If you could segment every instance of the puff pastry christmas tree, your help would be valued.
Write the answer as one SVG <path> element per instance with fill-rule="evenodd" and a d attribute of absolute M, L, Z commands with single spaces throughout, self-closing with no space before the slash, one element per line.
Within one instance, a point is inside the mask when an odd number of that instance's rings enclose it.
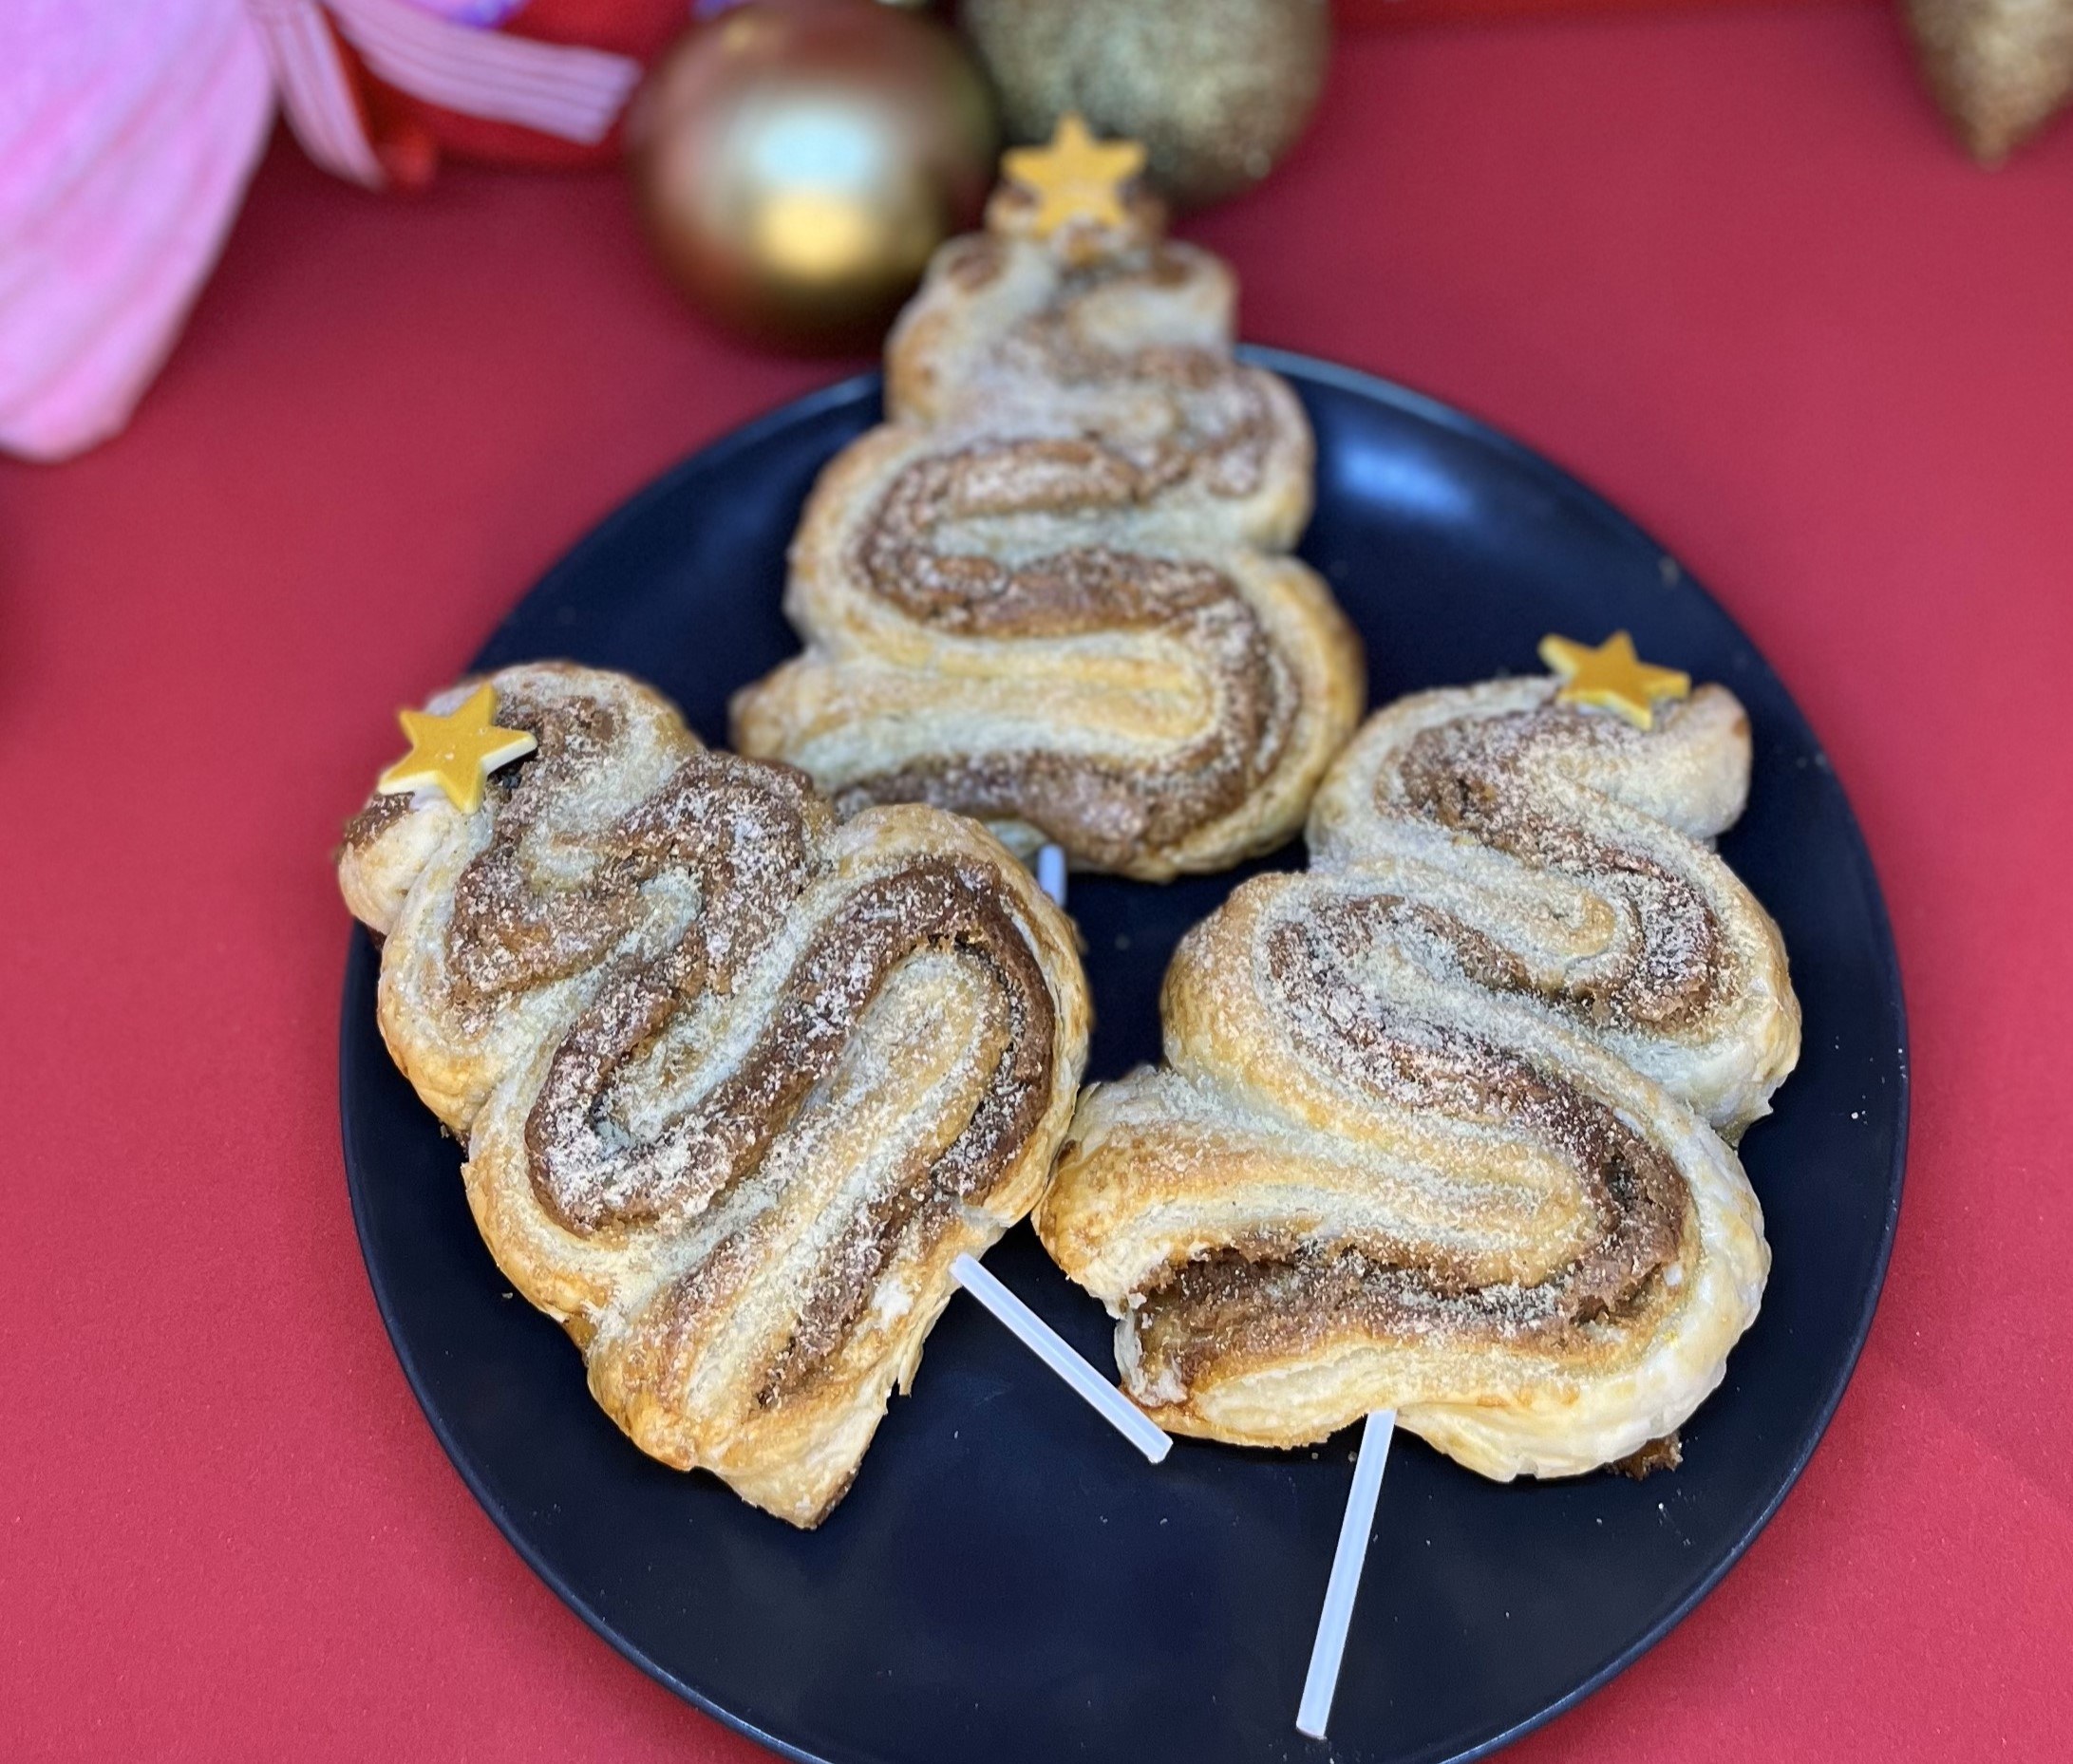
<path fill-rule="evenodd" d="M 734 699 L 736 748 L 800 766 L 850 813 L 869 803 L 921 801 L 980 818 L 1026 859 L 1052 847 L 1077 868 L 1153 880 L 1221 869 L 1293 835 L 1323 770 L 1357 721 L 1364 688 L 1360 646 L 1317 574 L 1289 554 L 1310 512 L 1313 443 L 1301 405 L 1281 379 L 1233 358 L 1234 278 L 1215 256 L 1162 237 L 1162 211 L 1137 181 L 1144 152 L 1134 142 L 1098 141 L 1069 116 L 1047 147 L 1010 151 L 983 232 L 946 244 L 888 345 L 887 422 L 843 450 L 815 487 L 793 549 L 785 606 L 805 651 Z"/>

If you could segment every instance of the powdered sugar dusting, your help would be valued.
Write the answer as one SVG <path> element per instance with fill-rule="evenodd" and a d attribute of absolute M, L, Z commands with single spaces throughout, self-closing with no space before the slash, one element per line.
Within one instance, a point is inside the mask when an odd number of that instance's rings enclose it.
<path fill-rule="evenodd" d="M 924 440 L 895 469 L 852 481 L 835 467 L 807 520 L 846 522 L 839 557 L 830 548 L 828 597 L 874 605 L 866 618 L 831 617 L 814 592 L 796 599 L 811 638 L 831 634 L 843 652 L 893 612 L 933 639 L 1028 646 L 1027 674 L 998 665 L 1003 731 L 974 739 L 971 713 L 926 737 L 926 664 L 903 639 L 887 639 L 918 678 L 914 704 L 853 713 L 897 723 L 896 761 L 866 757 L 825 778 L 844 813 L 874 802 L 922 801 L 1033 832 L 1088 868 L 1152 873 L 1206 830 L 1235 820 L 1291 766 L 1318 762 L 1295 740 L 1310 687 L 1244 584 L 1247 559 L 1267 543 L 1257 498 L 1307 503 L 1308 436 L 1299 408 L 1272 376 L 1234 362 L 1227 333 L 1206 316 L 1228 306 L 1228 274 L 1203 253 L 1121 238 L 1084 261 L 1062 266 L 1036 245 L 997 239 L 948 252 L 894 348 L 895 377 L 927 384 L 933 432 L 897 424 L 857 444 L 867 453 L 890 432 Z M 1076 738 L 1052 744 L 1019 713 L 1060 639 L 1101 640 L 1100 654 L 1179 676 L 1167 696 L 1200 706 L 1184 737 L 1130 735 L 1103 752 Z M 786 728 L 775 713 L 755 745 L 821 764 L 841 714 L 839 696 L 820 694 L 799 710 L 811 728 Z M 762 687 L 744 693 L 736 716 L 755 718 Z"/>

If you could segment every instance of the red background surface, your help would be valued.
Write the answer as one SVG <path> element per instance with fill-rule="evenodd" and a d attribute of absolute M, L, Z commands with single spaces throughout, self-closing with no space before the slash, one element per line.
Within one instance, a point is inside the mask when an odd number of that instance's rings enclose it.
<path fill-rule="evenodd" d="M 685 452 L 833 371 L 751 355 L 687 317 L 649 267 L 616 180 L 454 172 L 416 203 L 365 197 L 276 149 L 171 366 L 123 439 L 71 465 L 0 468 L 0 1756 L 744 1759 L 758 1755 L 618 1661 L 522 1568 L 441 1455 L 384 1339 L 353 1243 L 335 1125 L 335 1020 L 347 926 L 326 854 L 396 740 L 390 710 L 447 678 L 537 571 L 620 497 Z M 2059 1757 L 2072 1730 L 2073 1316 L 2056 1283 L 2073 1258 L 2065 1054 L 2073 974 L 2064 876 L 2073 849 L 2061 691 L 2073 631 L 2073 125 L 1990 176 L 1961 160 L 1917 90 L 1892 21 L 1859 7 L 1372 36 L 1347 42 L 1317 129 L 1269 188 L 1196 224 L 1245 274 L 1248 333 L 1398 376 L 1504 424 L 1603 487 L 1676 549 L 1755 635 L 1812 716 L 1868 827 L 1902 947 L 1914 1033 L 1916 1129 L 1892 1283 L 1854 1385 L 1802 1484 L 1724 1586 L 1638 1667 L 1514 1754 L 1522 1760 Z"/>

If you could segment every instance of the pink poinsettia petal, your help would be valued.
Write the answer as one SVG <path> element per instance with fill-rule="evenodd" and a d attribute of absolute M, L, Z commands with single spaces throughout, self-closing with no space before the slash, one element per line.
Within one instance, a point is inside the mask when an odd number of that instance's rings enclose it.
<path fill-rule="evenodd" d="M 10 0 L 0 11 L 0 448 L 47 460 L 77 453 L 120 430 L 160 366 L 219 251 L 267 135 L 273 105 L 270 69 L 241 0 Z"/>

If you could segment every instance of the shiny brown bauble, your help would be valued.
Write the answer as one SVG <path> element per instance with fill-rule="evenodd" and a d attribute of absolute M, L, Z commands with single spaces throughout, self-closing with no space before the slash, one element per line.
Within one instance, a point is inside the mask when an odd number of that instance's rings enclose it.
<path fill-rule="evenodd" d="M 666 272 L 701 310 L 753 338 L 787 347 L 836 350 L 872 346 L 915 285 L 934 247 L 979 219 L 1000 145 L 991 95 L 965 47 L 936 21 L 870 0 L 751 0 L 691 28 L 651 70 L 628 118 L 628 159 L 641 219 Z"/>
<path fill-rule="evenodd" d="M 1329 61 L 1331 27 L 1328 0 L 963 0 L 959 22 L 998 90 L 1007 136 L 1017 142 L 1047 140 L 1062 113 L 1076 110 L 1099 136 L 1136 138 L 1148 149 L 1148 178 L 1168 200 L 1188 209 L 1222 199 L 1261 180 L 1293 145 L 1314 110 Z"/>

